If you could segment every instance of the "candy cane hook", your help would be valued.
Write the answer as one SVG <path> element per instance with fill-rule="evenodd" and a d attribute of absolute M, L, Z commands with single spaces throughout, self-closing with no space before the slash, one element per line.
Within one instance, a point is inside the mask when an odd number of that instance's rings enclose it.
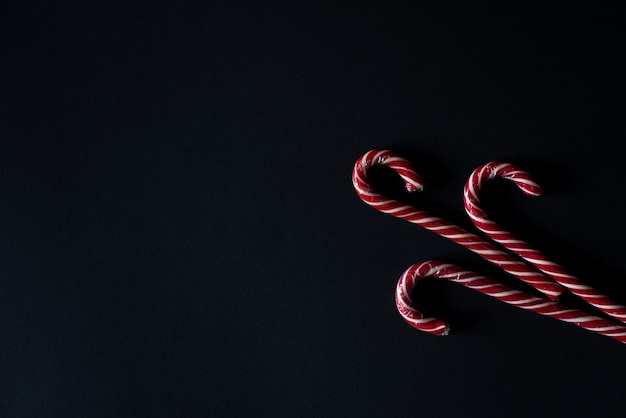
<path fill-rule="evenodd" d="M 621 321 L 626 323 L 626 307 L 616 303 L 590 286 L 586 285 L 578 278 L 569 274 L 558 264 L 550 260 L 543 254 L 501 227 L 491 220 L 486 213 L 480 206 L 479 194 L 484 183 L 495 178 L 504 178 L 513 182 L 526 194 L 534 196 L 542 195 L 542 191 L 538 184 L 531 180 L 530 175 L 513 164 L 496 162 L 491 162 L 481 166 L 473 171 L 464 188 L 464 203 L 467 214 L 478 228 L 492 239 L 519 256 L 553 279 L 572 293 L 601 311 Z"/>
<path fill-rule="evenodd" d="M 612 338 L 626 344 L 626 327 L 612 323 L 603 318 L 597 317 L 576 309 L 572 309 L 547 299 L 533 296 L 519 290 L 514 289 L 477 274 L 454 265 L 435 261 L 428 261 L 415 264 L 405 271 L 397 284 L 395 297 L 398 310 L 406 322 L 415 328 L 436 335 L 447 335 L 450 327 L 443 320 L 425 316 L 415 307 L 411 298 L 411 294 L 417 282 L 425 277 L 434 277 L 448 279 L 517 307 L 557 319 Z"/>
<path fill-rule="evenodd" d="M 529 284 L 552 299 L 556 299 L 563 291 L 562 287 L 538 271 L 518 260 L 476 235 L 441 218 L 432 215 L 426 211 L 418 210 L 412 207 L 378 192 L 371 185 L 368 176 L 368 171 L 374 166 L 379 165 L 386 166 L 392 169 L 401 177 L 408 192 L 421 191 L 423 187 L 421 178 L 408 161 L 392 152 L 387 150 L 371 150 L 358 159 L 354 167 L 352 175 L 353 186 L 361 199 L 376 210 L 392 215 L 423 227 L 455 242 L 478 254 L 521 280 Z"/>

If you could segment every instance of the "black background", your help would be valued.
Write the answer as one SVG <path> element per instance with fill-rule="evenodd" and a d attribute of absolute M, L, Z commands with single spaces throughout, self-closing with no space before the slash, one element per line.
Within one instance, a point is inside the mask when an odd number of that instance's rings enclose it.
<path fill-rule="evenodd" d="M 131 2 L 2 5 L 0 124 L 0 415 L 8 417 L 359 416 L 486 417 L 623 416 L 626 405 L 626 347 L 616 341 L 508 306 L 450 283 L 423 283 L 423 307 L 451 321 L 453 333 L 444 339 L 423 334 L 406 325 L 396 311 L 393 295 L 398 276 L 413 263 L 433 258 L 459 263 L 503 281 L 511 280 L 485 261 L 441 237 L 366 207 L 353 192 L 349 174 L 356 159 L 370 148 L 392 148 L 413 161 L 427 184 L 426 191 L 412 201 L 469 229 L 473 228 L 462 209 L 462 187 L 469 173 L 480 164 L 496 159 L 518 163 L 545 187 L 545 196 L 531 199 L 509 185 L 494 183 L 484 195 L 492 216 L 591 284 L 626 304 L 624 178 L 625 20 L 624 9 L 586 5 L 532 6 L 525 2 L 503 5 L 401 1 L 260 3 L 220 2 L 158 4 Z"/>

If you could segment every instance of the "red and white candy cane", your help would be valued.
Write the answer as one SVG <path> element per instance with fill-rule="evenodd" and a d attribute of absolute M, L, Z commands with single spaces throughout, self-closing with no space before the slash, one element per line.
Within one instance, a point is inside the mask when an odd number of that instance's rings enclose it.
<path fill-rule="evenodd" d="M 503 229 L 488 217 L 486 213 L 480 206 L 479 194 L 484 183 L 495 178 L 504 178 L 513 182 L 526 194 L 536 196 L 543 194 L 540 186 L 531 179 L 530 175 L 513 164 L 497 162 L 491 162 L 477 168 L 471 175 L 464 188 L 464 203 L 467 214 L 478 228 L 492 239 L 519 256 L 553 279 L 578 297 L 605 313 L 621 321 L 626 323 L 626 307 L 616 303 L 593 288 L 585 284 L 578 278 L 569 274 L 558 264 L 550 260 L 542 253 Z"/>
<path fill-rule="evenodd" d="M 414 287 L 419 280 L 426 277 L 434 277 L 448 279 L 517 307 L 557 319 L 612 338 L 626 344 L 626 326 L 615 324 L 604 319 L 584 312 L 577 309 L 568 308 L 556 302 L 543 298 L 532 296 L 524 292 L 509 287 L 477 274 L 454 265 L 435 261 L 428 261 L 415 264 L 405 271 L 398 283 L 395 296 L 397 308 L 405 321 L 415 328 L 436 335 L 447 335 L 450 327 L 443 320 L 425 316 L 414 306 L 411 296 Z"/>
<path fill-rule="evenodd" d="M 432 215 L 426 211 L 418 210 L 413 207 L 378 192 L 371 186 L 368 176 L 368 172 L 373 166 L 380 165 L 387 166 L 400 175 L 408 192 L 421 191 L 423 187 L 422 181 L 418 173 L 414 171 L 410 163 L 405 159 L 388 150 L 371 150 L 358 159 L 353 170 L 352 179 L 355 190 L 361 199 L 376 210 L 392 215 L 423 227 L 455 242 L 480 255 L 509 273 L 532 286 L 552 299 L 556 299 L 565 289 L 538 271 L 517 259 L 476 235 L 441 218 Z"/>

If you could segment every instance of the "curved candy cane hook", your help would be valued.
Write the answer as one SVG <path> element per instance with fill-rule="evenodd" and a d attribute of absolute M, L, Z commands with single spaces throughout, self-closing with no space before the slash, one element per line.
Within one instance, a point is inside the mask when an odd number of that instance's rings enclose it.
<path fill-rule="evenodd" d="M 410 192 L 422 190 L 423 186 L 421 178 L 413 169 L 410 163 L 405 159 L 388 150 L 371 150 L 358 159 L 354 167 L 352 175 L 353 186 L 361 199 L 376 210 L 392 215 L 423 227 L 455 242 L 478 254 L 494 264 L 540 291 L 550 298 L 555 299 L 563 292 L 563 288 L 544 275 L 491 244 L 478 236 L 441 218 L 432 215 L 426 211 L 418 210 L 411 206 L 389 197 L 376 191 L 371 185 L 368 178 L 368 170 L 377 165 L 384 165 L 396 171 L 403 179 L 406 189 Z"/>
<path fill-rule="evenodd" d="M 425 316 L 415 308 L 410 296 L 417 282 L 421 279 L 427 277 L 434 277 L 448 279 L 517 307 L 573 324 L 583 328 L 612 338 L 626 344 L 626 326 L 618 325 L 596 316 L 590 315 L 580 310 L 568 308 L 547 299 L 533 296 L 519 290 L 514 289 L 477 274 L 454 265 L 435 261 L 427 261 L 422 263 L 417 263 L 407 269 L 401 277 L 397 285 L 395 298 L 398 310 L 406 322 L 415 328 L 436 335 L 447 335 L 450 327 L 443 320 Z"/>
<path fill-rule="evenodd" d="M 478 228 L 492 239 L 519 256 L 553 279 L 572 293 L 601 311 L 621 321 L 626 323 L 626 307 L 618 304 L 588 285 L 586 285 L 578 278 L 569 274 L 558 264 L 549 260 L 546 256 L 512 234 L 503 229 L 488 217 L 486 213 L 480 206 L 479 194 L 484 183 L 492 179 L 500 177 L 513 181 L 525 194 L 537 196 L 542 193 L 541 188 L 531 179 L 529 174 L 511 163 L 491 162 L 477 168 L 471 175 L 464 188 L 464 203 L 467 214 Z"/>

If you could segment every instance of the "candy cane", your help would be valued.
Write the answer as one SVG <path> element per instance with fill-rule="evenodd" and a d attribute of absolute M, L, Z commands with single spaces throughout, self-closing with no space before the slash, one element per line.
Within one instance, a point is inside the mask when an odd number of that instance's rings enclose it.
<path fill-rule="evenodd" d="M 512 234 L 503 229 L 489 218 L 486 213 L 480 206 L 479 194 L 484 183 L 491 179 L 499 177 L 511 180 L 526 194 L 536 196 L 543 194 L 541 188 L 530 178 L 529 174 L 512 164 L 496 162 L 491 162 L 477 168 L 471 175 L 464 188 L 464 203 L 466 211 L 475 225 L 489 237 L 528 262 L 566 288 L 572 293 L 601 311 L 621 321 L 626 323 L 626 307 L 618 304 L 588 285 L 584 284 L 579 278 L 569 274 L 558 264 L 550 260 L 546 256 Z"/>
<path fill-rule="evenodd" d="M 363 155 L 355 164 L 352 176 L 354 188 L 361 199 L 376 210 L 392 215 L 423 227 L 455 242 L 478 254 L 499 267 L 542 292 L 551 299 L 555 299 L 563 292 L 563 288 L 544 275 L 481 238 L 445 220 L 386 196 L 374 190 L 368 179 L 368 172 L 374 165 L 382 165 L 390 168 L 400 175 L 408 192 L 421 191 L 423 187 L 421 178 L 413 169 L 408 161 L 387 150 L 371 150 Z"/>
<path fill-rule="evenodd" d="M 572 309 L 547 299 L 533 296 L 509 287 L 477 274 L 454 265 L 435 261 L 429 261 L 412 265 L 404 272 L 397 285 L 395 297 L 398 310 L 406 322 L 415 328 L 436 335 L 447 335 L 450 327 L 443 320 L 424 316 L 420 311 L 416 309 L 411 298 L 411 294 L 418 280 L 427 277 L 434 277 L 448 279 L 517 307 L 557 319 L 612 338 L 626 344 L 626 327 L 612 323 L 604 319 L 584 312 L 577 309 Z"/>

